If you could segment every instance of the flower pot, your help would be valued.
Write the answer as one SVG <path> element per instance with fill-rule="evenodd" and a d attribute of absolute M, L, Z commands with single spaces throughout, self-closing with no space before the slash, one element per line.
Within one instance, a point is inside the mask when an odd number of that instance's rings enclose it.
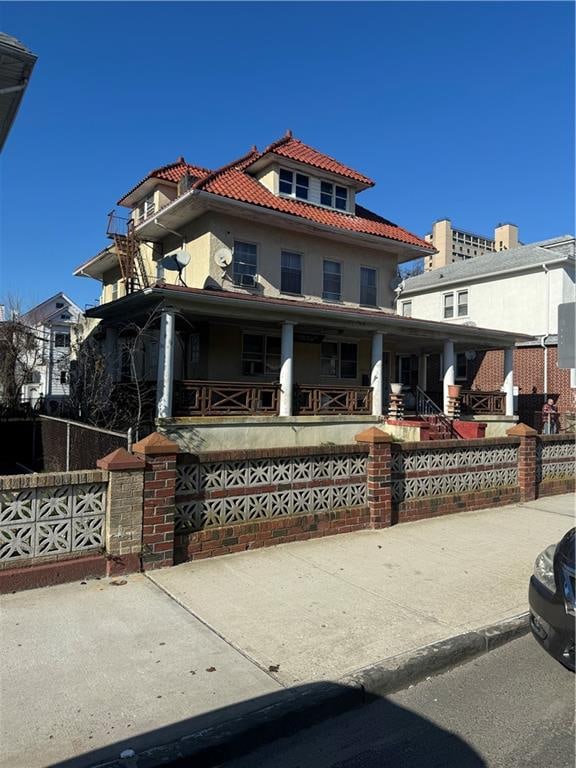
<path fill-rule="evenodd" d="M 390 383 L 390 389 L 392 394 L 396 395 L 400 395 L 402 392 L 402 383 Z"/>
<path fill-rule="evenodd" d="M 451 398 L 458 398 L 460 395 L 461 389 L 461 385 L 448 385 L 448 396 Z"/>

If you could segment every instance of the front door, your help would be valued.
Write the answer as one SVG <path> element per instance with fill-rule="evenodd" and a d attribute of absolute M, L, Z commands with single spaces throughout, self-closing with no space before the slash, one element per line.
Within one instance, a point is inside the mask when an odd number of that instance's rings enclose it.
<path fill-rule="evenodd" d="M 418 385 L 419 359 L 417 355 L 397 355 L 397 371 L 398 381 L 408 388 L 413 389 Z"/>

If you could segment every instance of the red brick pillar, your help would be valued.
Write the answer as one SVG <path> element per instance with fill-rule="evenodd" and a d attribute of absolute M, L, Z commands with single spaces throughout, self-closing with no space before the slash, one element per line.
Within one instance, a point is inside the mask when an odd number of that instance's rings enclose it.
<path fill-rule="evenodd" d="M 376 427 L 372 427 L 356 435 L 355 440 L 360 443 L 367 443 L 369 447 L 369 452 L 367 468 L 367 476 L 368 502 L 370 518 L 370 528 L 377 529 L 391 526 L 392 507 L 391 486 L 391 447 L 392 437 Z"/>
<path fill-rule="evenodd" d="M 142 567 L 146 570 L 172 566 L 174 562 L 174 528 L 176 477 L 176 462 L 179 449 L 178 445 L 160 433 L 155 432 L 135 444 L 132 449 L 134 453 L 141 456 L 145 459 L 143 515 L 142 520 Z"/>
<path fill-rule="evenodd" d="M 522 423 L 520 423 L 507 430 L 507 435 L 513 437 L 518 437 L 520 441 L 518 455 L 518 482 L 520 490 L 520 501 L 530 501 L 535 499 L 537 495 L 537 447 L 538 435 L 537 431 Z"/>

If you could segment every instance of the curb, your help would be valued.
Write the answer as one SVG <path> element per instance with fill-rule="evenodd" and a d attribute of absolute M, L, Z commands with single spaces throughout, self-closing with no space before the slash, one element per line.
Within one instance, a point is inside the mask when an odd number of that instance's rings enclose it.
<path fill-rule="evenodd" d="M 474 631 L 464 633 L 382 661 L 346 676 L 334 683 L 315 683 L 306 690 L 286 691 L 279 702 L 184 737 L 174 742 L 149 749 L 134 756 L 94 764 L 92 768 L 156 768 L 167 765 L 171 768 L 189 768 L 192 758 L 194 768 L 208 768 L 253 751 L 300 728 L 308 728 L 317 723 L 363 705 L 452 668 L 527 634 L 529 630 L 529 612 Z"/>

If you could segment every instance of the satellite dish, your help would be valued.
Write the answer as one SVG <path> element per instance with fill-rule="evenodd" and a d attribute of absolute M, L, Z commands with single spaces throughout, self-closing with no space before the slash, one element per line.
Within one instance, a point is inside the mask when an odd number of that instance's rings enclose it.
<path fill-rule="evenodd" d="M 389 283 L 389 286 L 392 291 L 396 291 L 399 287 L 403 281 L 402 277 L 398 275 L 397 275 L 391 279 Z"/>
<path fill-rule="evenodd" d="M 220 247 L 215 253 L 214 257 L 217 265 L 223 269 L 225 269 L 231 264 L 233 256 L 231 249 L 227 247 Z"/>
<path fill-rule="evenodd" d="M 180 250 L 164 257 L 161 261 L 161 265 L 167 270 L 180 272 L 190 261 L 190 256 L 185 250 Z"/>

